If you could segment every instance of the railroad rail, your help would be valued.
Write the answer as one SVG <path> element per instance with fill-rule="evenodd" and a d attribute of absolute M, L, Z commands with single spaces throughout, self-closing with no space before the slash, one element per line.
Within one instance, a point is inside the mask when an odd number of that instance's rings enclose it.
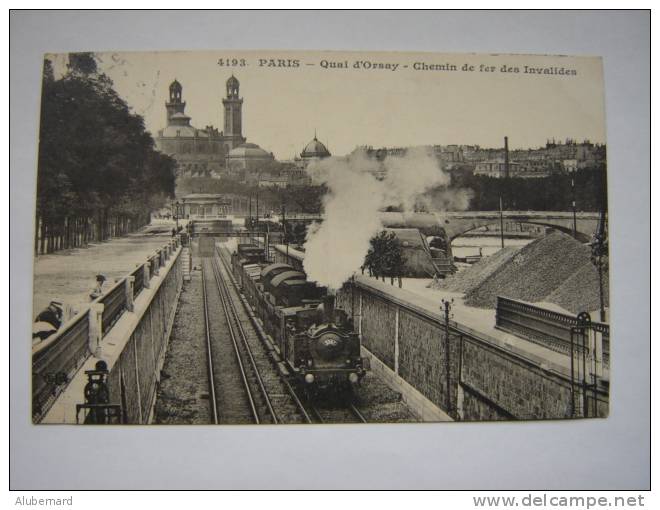
<path fill-rule="evenodd" d="M 226 277 L 221 274 L 221 270 L 216 257 L 212 257 L 212 264 L 221 299 L 230 337 L 243 382 L 246 388 L 246 393 L 254 416 L 254 420 L 258 425 L 262 421 L 258 410 L 254 392 L 250 388 L 251 384 L 248 378 L 253 379 L 272 422 L 276 424 L 279 422 L 277 415 L 274 410 L 270 397 L 265 387 L 264 382 L 256 363 L 253 352 L 248 341 L 247 335 L 241 323 L 241 319 L 230 291 Z M 249 363 L 244 363 L 244 357 Z"/>
<path fill-rule="evenodd" d="M 231 272 L 228 262 L 220 250 L 217 250 L 215 259 L 220 276 L 226 287 L 227 293 L 233 297 L 229 301 L 237 317 L 243 313 L 244 319 L 236 321 L 240 326 L 244 343 L 250 350 L 251 362 L 261 377 L 261 385 L 269 398 L 273 412 L 272 416 L 277 416 L 275 423 L 286 422 L 298 422 L 313 423 L 310 413 L 297 393 L 285 375 L 281 373 L 266 336 L 261 326 L 257 321 L 249 305 L 241 293 L 240 289 Z M 246 320 L 252 325 L 248 331 L 242 326 Z M 274 411 L 274 407 L 279 408 L 279 413 Z M 261 371 L 256 365 L 262 366 Z"/>
<path fill-rule="evenodd" d="M 202 263 L 202 279 L 205 290 L 204 295 L 205 307 L 208 311 L 208 322 L 206 329 L 208 337 L 209 381 L 210 386 L 209 390 L 212 410 L 214 406 L 217 414 L 217 423 L 260 423 L 259 415 L 254 402 L 254 397 L 245 372 L 243 361 L 236 351 L 234 325 L 226 309 L 221 287 L 217 279 L 213 262 L 211 258 L 203 258 Z"/>
<path fill-rule="evenodd" d="M 205 327 L 206 348 L 207 364 L 207 370 L 209 382 L 209 397 L 212 417 L 214 425 L 219 423 L 218 413 L 217 398 L 215 392 L 215 385 L 216 387 L 213 363 L 213 352 L 209 320 L 208 302 L 205 278 L 202 276 L 202 285 L 203 307 Z"/>
<path fill-rule="evenodd" d="M 309 404 L 309 407 L 315 420 L 319 423 L 368 423 L 368 421 L 359 409 L 350 401 L 343 401 L 332 407 L 319 407 L 319 405 Z"/>

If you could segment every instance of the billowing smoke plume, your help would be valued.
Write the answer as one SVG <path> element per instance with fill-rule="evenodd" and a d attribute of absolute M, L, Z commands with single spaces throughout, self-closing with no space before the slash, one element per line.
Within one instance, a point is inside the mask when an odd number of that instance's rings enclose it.
<path fill-rule="evenodd" d="M 388 156 L 382 162 L 367 156 L 366 151 L 356 151 L 345 157 L 333 157 L 310 164 L 308 169 L 315 183 L 325 183 L 329 191 L 324 197 L 324 219 L 322 223 L 309 229 L 306 242 L 304 268 L 310 279 L 334 289 L 338 288 L 356 271 L 360 269 L 369 248 L 370 239 L 383 228 L 379 210 L 391 205 L 410 211 L 421 204 L 425 206 L 428 199 L 423 198 L 424 193 L 433 188 L 442 187 L 442 200 L 428 206 L 434 209 L 450 204 L 454 206 L 468 203 L 462 198 L 453 197 L 455 192 L 446 187 L 451 177 L 440 169 L 439 163 L 431 151 L 424 148 L 409 149 L 403 156 Z"/>

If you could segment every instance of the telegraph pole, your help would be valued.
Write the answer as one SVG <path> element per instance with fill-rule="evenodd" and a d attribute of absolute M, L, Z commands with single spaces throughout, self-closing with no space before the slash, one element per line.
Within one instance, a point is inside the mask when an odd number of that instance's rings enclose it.
<path fill-rule="evenodd" d="M 442 299 L 442 303 L 444 310 L 445 334 L 445 361 L 446 383 L 447 390 L 446 395 L 446 401 L 447 413 L 451 414 L 452 407 L 451 403 L 450 386 L 450 343 L 449 322 L 451 307 L 454 299 L 448 300 Z"/>

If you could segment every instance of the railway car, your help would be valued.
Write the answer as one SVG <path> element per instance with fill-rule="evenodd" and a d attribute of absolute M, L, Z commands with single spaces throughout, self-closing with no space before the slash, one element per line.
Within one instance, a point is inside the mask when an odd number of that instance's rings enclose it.
<path fill-rule="evenodd" d="M 315 392 L 323 389 L 344 390 L 359 382 L 369 370 L 369 359 L 361 357 L 359 335 L 353 331 L 352 321 L 344 311 L 335 307 L 334 297 L 327 289 L 307 280 L 304 272 L 284 263 L 248 262 L 237 252 L 232 255 L 232 269 L 242 287 L 243 291 L 255 314 L 261 321 L 266 332 L 273 340 L 275 349 L 290 374 L 310 391 Z"/>
<path fill-rule="evenodd" d="M 190 221 L 190 235 L 216 235 L 233 231 L 232 219 L 197 218 Z"/>
<path fill-rule="evenodd" d="M 246 273 L 244 269 L 245 266 L 253 266 L 266 263 L 265 251 L 264 248 L 259 247 L 255 244 L 247 244 L 239 244 L 236 251 L 231 254 L 232 270 L 234 277 L 242 288 L 243 286 L 243 280 Z"/>

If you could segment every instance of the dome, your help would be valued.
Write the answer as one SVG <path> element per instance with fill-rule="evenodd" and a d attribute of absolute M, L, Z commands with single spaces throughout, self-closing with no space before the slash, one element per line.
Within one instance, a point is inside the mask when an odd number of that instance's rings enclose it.
<path fill-rule="evenodd" d="M 181 84 L 175 79 L 170 85 L 170 90 L 175 90 L 175 89 L 180 91 L 182 88 Z"/>
<path fill-rule="evenodd" d="M 227 88 L 238 88 L 239 86 L 240 85 L 238 80 L 233 75 L 227 80 L 226 84 Z"/>
<path fill-rule="evenodd" d="M 324 144 L 318 140 L 315 135 L 313 141 L 309 142 L 302 152 L 301 155 L 302 158 L 323 158 L 331 156 L 330 152 L 328 150 Z"/>
<path fill-rule="evenodd" d="M 228 157 L 231 158 L 264 159 L 273 159 L 272 155 L 260 147 L 256 144 L 252 143 L 245 143 L 236 147 L 229 152 Z"/>

